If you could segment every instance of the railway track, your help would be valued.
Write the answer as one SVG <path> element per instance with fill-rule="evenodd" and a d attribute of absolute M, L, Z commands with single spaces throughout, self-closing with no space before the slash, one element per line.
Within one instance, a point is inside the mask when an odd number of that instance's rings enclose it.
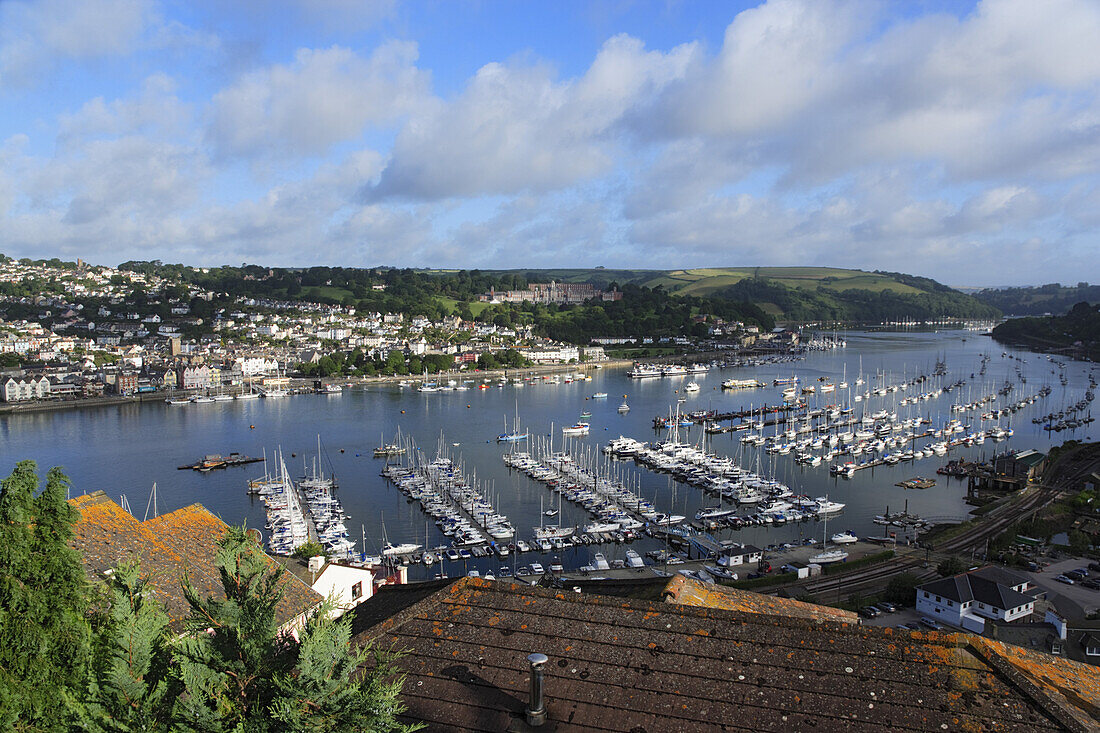
<path fill-rule="evenodd" d="M 983 548 L 987 541 L 1021 518 L 1053 501 L 1061 491 L 1056 488 L 1043 486 L 1032 489 L 1030 494 L 1008 506 L 1001 512 L 987 518 L 971 528 L 922 552 L 918 549 L 904 548 L 901 555 L 884 563 L 848 574 L 822 577 L 798 586 L 810 594 L 827 596 L 831 593 L 852 594 L 881 589 L 895 575 L 905 572 L 911 572 L 921 581 L 936 577 L 937 573 L 932 565 L 944 557 Z"/>
<path fill-rule="evenodd" d="M 794 586 L 810 594 L 828 597 L 831 593 L 849 595 L 880 590 L 896 575 L 903 572 L 911 572 L 921 581 L 938 577 L 933 564 L 946 557 L 984 548 L 988 541 L 1022 518 L 1050 504 L 1064 491 L 1073 487 L 1078 482 L 1100 468 L 1100 444 L 1087 444 L 1070 450 L 1058 460 L 1045 477 L 1046 483 L 1030 488 L 1027 494 L 982 518 L 972 527 L 952 537 L 922 549 L 904 547 L 897 557 L 881 564 L 838 576 L 825 576 Z"/>

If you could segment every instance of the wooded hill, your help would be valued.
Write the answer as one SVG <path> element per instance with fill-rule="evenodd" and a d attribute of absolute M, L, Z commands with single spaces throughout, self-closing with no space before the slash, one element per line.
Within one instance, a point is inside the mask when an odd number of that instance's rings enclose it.
<path fill-rule="evenodd" d="M 802 322 L 839 321 L 872 323 L 909 318 L 922 320 L 949 317 L 984 319 L 1001 315 L 996 308 L 931 279 L 892 272 L 816 267 L 752 267 L 748 268 L 707 268 L 683 270 L 557 269 L 482 271 L 497 277 L 517 277 L 530 282 L 591 282 L 602 286 L 632 284 L 647 288 L 659 288 L 678 296 L 710 297 L 737 302 L 749 301 L 779 320 Z"/>
<path fill-rule="evenodd" d="M 703 336 L 708 325 L 699 323 L 698 315 L 771 329 L 777 321 L 875 323 L 899 319 L 993 318 L 999 315 L 995 309 L 933 280 L 896 273 L 819 268 L 727 268 L 671 271 L 586 269 L 538 270 L 422 270 L 379 268 L 266 268 L 254 265 L 202 269 L 152 262 L 126 262 L 121 269 L 157 274 L 233 295 L 351 305 L 361 310 L 404 313 L 438 319 L 451 314 L 505 326 L 534 323 L 536 333 L 576 343 L 588 343 L 592 337 L 620 337 Z M 590 282 L 602 288 L 616 287 L 623 292 L 622 300 L 570 306 L 535 304 L 487 304 L 477 299 L 491 288 L 502 291 L 526 288 L 529 283 L 562 282 Z"/>
<path fill-rule="evenodd" d="M 1072 286 L 1066 286 L 1056 283 L 1033 287 L 1022 287 L 991 289 L 982 290 L 974 294 L 977 299 L 1000 310 L 1007 315 L 1032 316 L 1065 314 L 1077 303 L 1085 302 L 1096 303 L 1100 302 L 1100 285 L 1091 285 L 1085 281 Z"/>
<path fill-rule="evenodd" d="M 993 329 L 993 338 L 999 341 L 1026 345 L 1041 350 L 1057 351 L 1095 358 L 1100 357 L 1100 306 L 1080 302 L 1073 306 L 1066 315 L 1049 317 L 1027 317 L 1010 319 Z"/>

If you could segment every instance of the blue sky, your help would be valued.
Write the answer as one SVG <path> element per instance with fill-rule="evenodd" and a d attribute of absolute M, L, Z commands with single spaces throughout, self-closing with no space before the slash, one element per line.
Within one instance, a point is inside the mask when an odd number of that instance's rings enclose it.
<path fill-rule="evenodd" d="M 106 262 L 153 258 L 196 265 L 236 264 L 458 267 L 830 265 L 920 273 L 957 286 L 1096 281 L 1100 195 L 1100 7 L 1094 0 L 985 0 L 976 3 L 780 0 L 763 3 L 665 2 L 404 2 L 400 0 L 273 0 L 266 2 L 123 0 L 2 0 L 0 12 L 0 253 Z"/>

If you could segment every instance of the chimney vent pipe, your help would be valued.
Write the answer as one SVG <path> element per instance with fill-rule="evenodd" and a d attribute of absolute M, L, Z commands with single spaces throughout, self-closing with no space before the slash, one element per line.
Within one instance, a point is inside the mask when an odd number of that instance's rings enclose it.
<path fill-rule="evenodd" d="M 540 653 L 533 653 L 527 657 L 530 667 L 530 701 L 526 711 L 526 719 L 528 724 L 533 727 L 537 727 L 543 725 L 546 719 L 546 709 L 543 695 L 544 667 L 548 661 L 548 657 Z"/>

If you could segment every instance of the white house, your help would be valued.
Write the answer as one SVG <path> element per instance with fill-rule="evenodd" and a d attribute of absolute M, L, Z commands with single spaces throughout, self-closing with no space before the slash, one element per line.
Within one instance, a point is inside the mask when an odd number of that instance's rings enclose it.
<path fill-rule="evenodd" d="M 1030 616 L 1034 609 L 1035 598 L 1025 593 L 1030 583 L 1026 577 L 996 567 L 987 567 L 918 586 L 916 593 L 916 610 L 925 616 L 979 633 L 984 630 L 985 619 L 1009 622 Z"/>
<path fill-rule="evenodd" d="M 3 382 L 0 394 L 4 402 L 11 402 L 35 399 L 42 399 L 50 396 L 51 385 L 46 376 L 16 379 L 9 378 Z"/>
<path fill-rule="evenodd" d="M 534 347 L 524 349 L 520 349 L 520 353 L 526 358 L 538 363 L 550 363 L 567 362 L 579 360 L 580 354 L 577 346 L 561 345 Z"/>
<path fill-rule="evenodd" d="M 311 587 L 322 596 L 333 599 L 336 606 L 335 615 L 340 615 L 373 596 L 375 577 L 371 570 L 337 562 L 325 562 L 323 557 L 319 556 L 310 559 L 309 568 L 312 578 Z"/>
<path fill-rule="evenodd" d="M 739 547 L 733 547 L 725 550 L 717 562 L 718 565 L 728 567 L 757 563 L 761 560 L 763 554 L 761 549 L 751 545 L 746 545 L 743 544 Z"/>

